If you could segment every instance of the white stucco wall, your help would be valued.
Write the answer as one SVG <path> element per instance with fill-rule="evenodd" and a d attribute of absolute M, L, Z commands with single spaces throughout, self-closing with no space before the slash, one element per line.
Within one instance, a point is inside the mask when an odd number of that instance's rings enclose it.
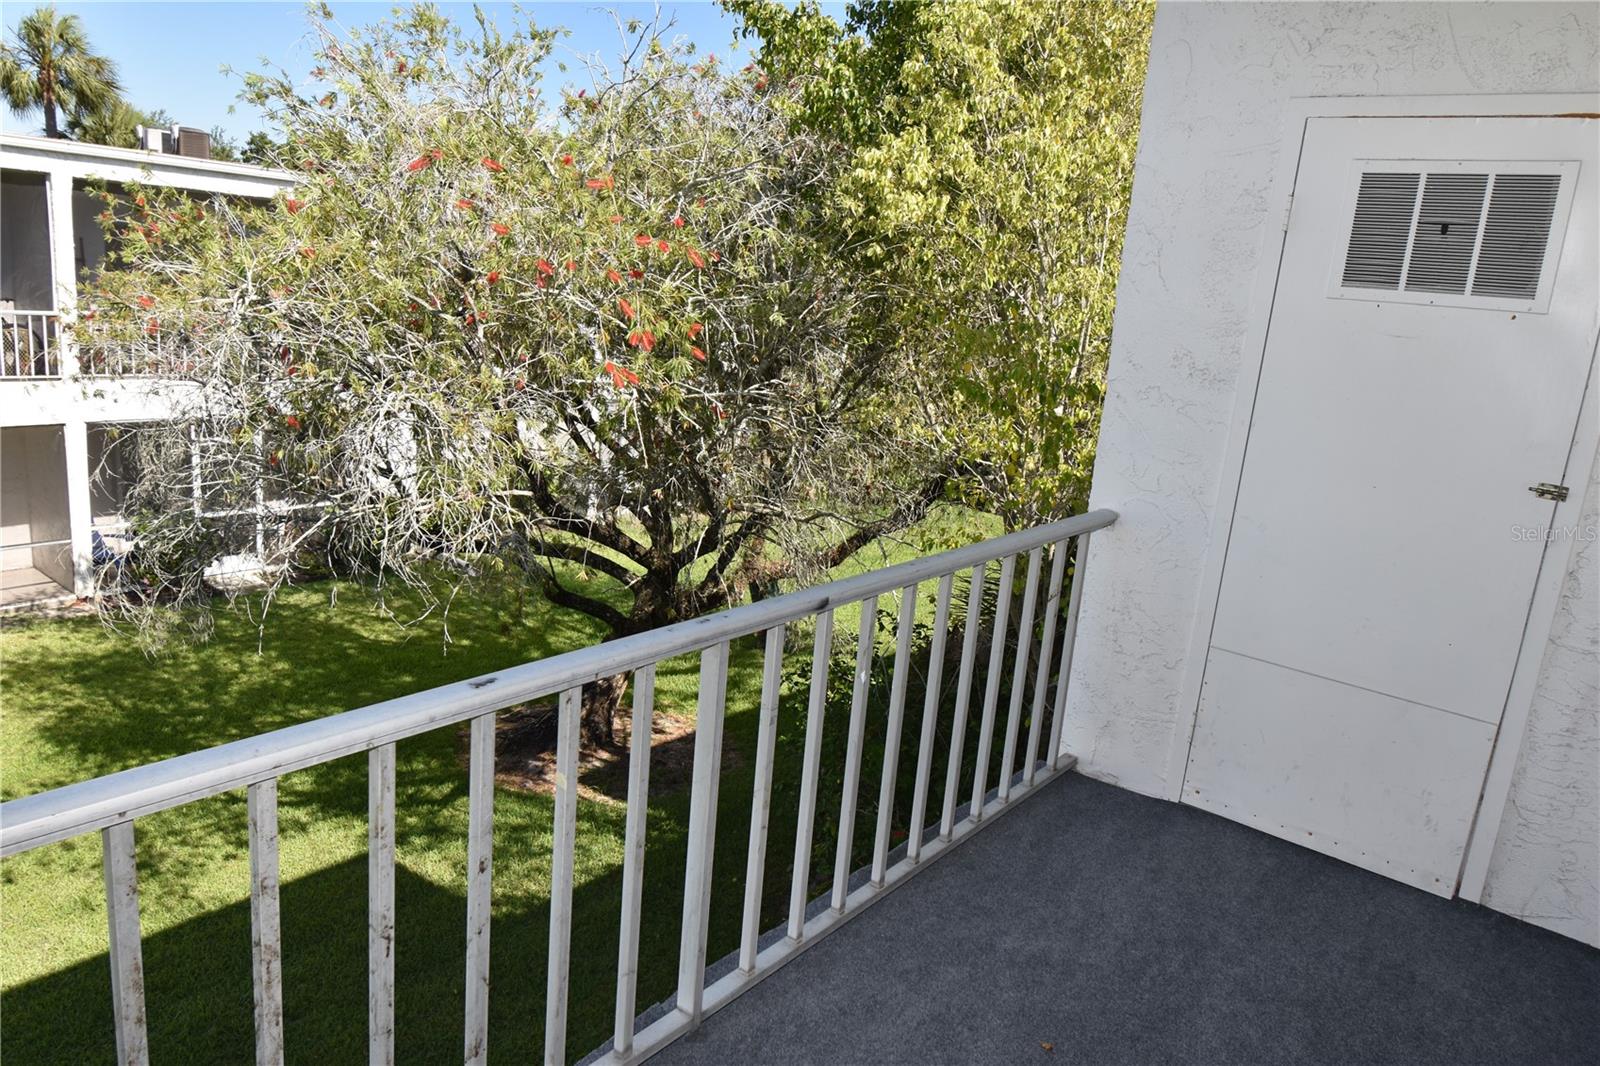
<path fill-rule="evenodd" d="M 1558 560 L 1572 553 L 1557 614 L 1541 666 L 1537 688 L 1490 865 L 1483 900 L 1484 904 L 1600 947 L 1600 466 L 1597 462 L 1578 525 L 1553 530 L 1552 556 Z"/>
<path fill-rule="evenodd" d="M 1121 511 L 1120 522 L 1092 540 L 1065 740 L 1086 773 L 1148 794 L 1169 795 L 1168 753 L 1180 715 L 1180 697 L 1257 273 L 1275 267 L 1276 245 L 1262 239 L 1282 223 L 1268 200 L 1284 143 L 1284 117 L 1293 97 L 1592 92 L 1600 86 L 1600 7 L 1592 4 L 1163 4 L 1156 19 L 1092 503 Z M 1499 908 L 1592 940 L 1596 912 L 1595 797 L 1600 755 L 1595 726 L 1595 569 L 1600 551 L 1588 550 L 1569 581 L 1501 839 L 1490 872 L 1488 898 Z"/>

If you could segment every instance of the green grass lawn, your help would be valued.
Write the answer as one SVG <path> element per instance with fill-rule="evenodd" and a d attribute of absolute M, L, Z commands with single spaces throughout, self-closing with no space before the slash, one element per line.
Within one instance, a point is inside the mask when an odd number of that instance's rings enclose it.
<path fill-rule="evenodd" d="M 591 644 L 600 635 L 594 622 L 575 613 L 487 596 L 455 602 L 446 646 L 436 619 L 403 629 L 360 588 L 321 583 L 288 591 L 276 604 L 264 640 L 243 610 L 221 612 L 213 639 L 151 659 L 91 619 L 14 625 L 1 632 L 0 795 L 9 799 Z M 239 791 L 142 819 L 137 826 L 150 1040 L 154 1062 L 236 1063 L 253 1056 L 245 796 Z M 292 1058 L 340 1063 L 364 1058 L 366 1034 L 366 759 L 358 756 L 288 775 L 281 781 L 281 844 L 286 1032 Z M 91 834 L 0 862 L 0 1037 L 7 1063 L 104 1061 L 114 1056 L 99 838 Z M 457 730 L 446 728 L 399 745 L 397 884 L 398 1053 L 405 1062 L 439 1062 L 460 1056 L 463 1002 L 467 780 Z M 502 789 L 496 794 L 490 1046 L 496 1060 L 534 1059 L 542 1047 L 552 802 L 547 796 Z M 579 803 L 568 1049 L 574 1060 L 608 1038 L 614 1001 L 624 804 L 592 797 Z M 761 650 L 751 637 L 736 643 L 730 671 L 709 958 L 737 947 L 751 801 Z M 651 788 L 638 1003 L 643 1010 L 675 987 L 688 804 L 686 785 L 668 780 Z M 812 631 L 802 623 L 787 641 L 762 926 L 780 923 L 787 907 Z M 817 892 L 832 874 L 856 616 L 841 610 L 835 640 L 813 871 Z M 855 839 L 858 862 L 871 852 L 891 654 L 878 655 Z M 699 657 L 668 660 L 658 669 L 657 708 L 668 714 L 693 716 Z M 897 825 L 909 804 L 926 650 L 912 680 L 898 784 Z M 948 511 L 932 520 L 932 538 L 972 540 L 999 532 L 990 521 Z M 917 549 L 882 544 L 860 554 L 841 574 L 901 560 Z M 948 682 L 930 808 L 941 802 L 953 683 Z M 880 649 L 891 649 L 894 604 L 884 596 L 877 625 Z M 918 622 L 931 623 L 933 584 L 923 587 Z"/>

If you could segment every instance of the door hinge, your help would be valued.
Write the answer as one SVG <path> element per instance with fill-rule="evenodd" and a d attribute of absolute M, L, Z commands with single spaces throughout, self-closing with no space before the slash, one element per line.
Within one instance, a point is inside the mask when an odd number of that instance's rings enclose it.
<path fill-rule="evenodd" d="M 1566 501 L 1569 496 L 1569 488 L 1563 485 L 1548 483 L 1539 483 L 1529 487 L 1529 491 L 1541 498 L 1561 502 Z"/>

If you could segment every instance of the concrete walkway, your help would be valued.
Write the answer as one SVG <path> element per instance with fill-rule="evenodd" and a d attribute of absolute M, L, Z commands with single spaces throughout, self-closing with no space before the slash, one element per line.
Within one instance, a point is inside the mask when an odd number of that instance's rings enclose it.
<path fill-rule="evenodd" d="M 651 1060 L 653 1066 L 690 1064 L 1017 1063 L 1196 1063 L 1592 1064 L 1600 1061 L 1600 951 L 1467 903 L 1443 900 L 1214 816 L 1070 775 L 1055 782 Z"/>

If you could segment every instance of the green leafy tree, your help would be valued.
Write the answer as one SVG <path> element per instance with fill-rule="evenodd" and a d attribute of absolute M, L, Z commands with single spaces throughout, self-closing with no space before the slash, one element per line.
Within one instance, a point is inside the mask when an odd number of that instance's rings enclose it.
<path fill-rule="evenodd" d="M 228 134 L 223 126 L 217 125 L 210 130 L 210 157 L 214 160 L 236 162 L 241 161 L 241 152 L 240 147 Z"/>
<path fill-rule="evenodd" d="M 247 138 L 239 156 L 243 162 L 261 166 L 276 166 L 278 155 L 283 147 L 264 131 L 253 131 Z"/>
<path fill-rule="evenodd" d="M 873 274 L 897 294 L 893 326 L 934 370 L 914 380 L 940 450 L 963 457 L 965 489 L 976 504 L 998 511 L 1013 528 L 1080 510 L 1086 502 L 1110 340 L 1111 316 L 1131 180 L 1152 7 L 1143 3 L 958 0 L 934 4 L 902 0 L 852 4 L 842 27 L 809 2 L 792 7 L 767 0 L 728 0 L 762 42 L 760 69 L 774 83 L 792 87 L 790 111 L 802 128 L 831 132 L 845 142 L 850 156 L 823 207 L 855 269 Z"/>
<path fill-rule="evenodd" d="M 537 86 L 553 34 L 526 26 L 504 35 L 483 19 L 468 33 L 422 5 L 361 31 L 338 33 L 318 16 L 317 86 L 307 92 L 285 75 L 251 75 L 246 96 L 281 125 L 303 185 L 266 207 L 189 205 L 163 190 L 130 190 L 127 209 L 103 214 L 125 268 L 106 272 L 78 324 L 87 347 L 120 347 L 137 366 L 163 362 L 198 383 L 178 426 L 148 431 L 132 506 L 148 599 L 117 604 L 154 626 L 174 608 L 204 617 L 203 570 L 220 555 L 243 550 L 253 513 L 266 515 L 263 558 L 270 569 L 312 565 L 410 583 L 442 602 L 471 574 L 508 572 L 619 636 L 691 617 L 839 561 L 876 537 L 914 522 L 944 490 L 941 457 L 905 429 L 903 389 L 918 367 L 908 351 L 862 326 L 886 315 L 886 296 L 834 249 L 812 205 L 837 172 L 834 145 L 787 122 L 759 74 L 731 72 L 665 42 L 659 25 L 637 26 L 621 62 L 547 112 Z M 585 738 L 607 743 L 623 680 L 588 686 Z"/>
<path fill-rule="evenodd" d="M 113 61 L 94 53 L 79 18 L 74 15 L 59 15 L 52 4 L 40 7 L 20 19 L 11 42 L 0 46 L 0 88 L 13 112 L 20 116 L 41 109 L 46 137 L 63 137 L 59 121 L 61 111 L 71 118 L 113 108 L 118 101 L 120 86 Z"/>
<path fill-rule="evenodd" d="M 66 127 L 69 134 L 80 141 L 122 148 L 139 148 L 138 129 L 140 125 L 153 125 L 148 116 L 120 98 L 108 105 L 95 110 L 74 115 L 67 120 Z"/>

